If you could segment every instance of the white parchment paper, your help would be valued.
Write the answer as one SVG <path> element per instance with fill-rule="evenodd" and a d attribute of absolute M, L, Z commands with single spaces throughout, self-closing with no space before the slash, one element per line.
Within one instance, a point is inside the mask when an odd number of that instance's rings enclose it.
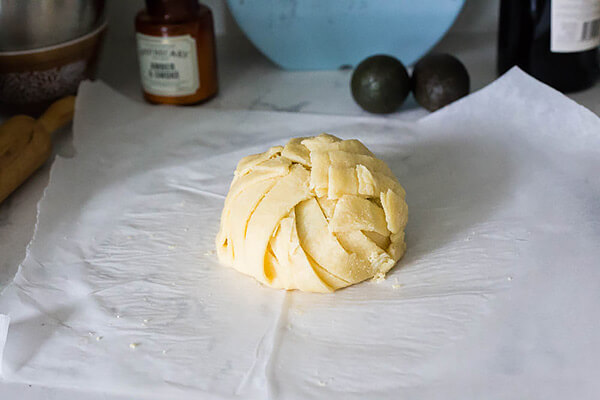
<path fill-rule="evenodd" d="M 564 390 L 583 398 L 597 394 L 600 351 L 600 120 L 592 113 L 515 69 L 488 87 L 411 125 L 381 117 L 374 118 L 149 106 L 128 100 L 101 83 L 83 83 L 78 97 L 74 127 L 75 157 L 56 159 L 46 193 L 40 202 L 37 229 L 15 280 L 0 296 L 0 339 L 4 380 L 129 394 L 138 398 L 291 399 L 441 398 L 463 398 L 485 393 L 487 399 L 526 393 L 532 398 L 564 398 Z M 262 287 L 248 277 L 218 265 L 213 249 L 222 204 L 238 159 L 294 137 L 324 132 L 361 140 L 391 167 L 409 194 L 408 253 L 382 283 L 368 282 L 328 295 L 278 291 Z"/>

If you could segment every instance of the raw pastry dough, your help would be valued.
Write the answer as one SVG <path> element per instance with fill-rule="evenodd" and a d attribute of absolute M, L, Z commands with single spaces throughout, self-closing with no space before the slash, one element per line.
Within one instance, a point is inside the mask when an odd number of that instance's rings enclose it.
<path fill-rule="evenodd" d="M 276 146 L 263 153 L 246 157 L 239 161 L 222 213 L 220 230 L 216 242 L 218 256 L 221 262 L 271 287 L 316 292 L 330 292 L 372 278 L 382 278 L 405 253 L 404 231 L 407 221 L 408 210 L 405 200 L 405 192 L 387 165 L 376 157 L 358 140 L 342 140 L 330 135 L 322 134 L 315 137 L 291 139 L 284 147 Z"/>

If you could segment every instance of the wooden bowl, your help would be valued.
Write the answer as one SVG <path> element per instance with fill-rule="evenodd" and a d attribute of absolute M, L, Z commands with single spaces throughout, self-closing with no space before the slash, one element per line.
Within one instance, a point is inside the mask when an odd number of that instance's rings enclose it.
<path fill-rule="evenodd" d="M 83 79 L 93 79 L 99 51 L 107 23 L 103 23 L 95 29 L 89 33 L 78 38 L 56 45 L 31 50 L 11 51 L 0 52 L 0 102 L 5 110 L 32 113 L 36 113 L 44 109 L 56 99 L 76 92 L 79 84 Z"/>

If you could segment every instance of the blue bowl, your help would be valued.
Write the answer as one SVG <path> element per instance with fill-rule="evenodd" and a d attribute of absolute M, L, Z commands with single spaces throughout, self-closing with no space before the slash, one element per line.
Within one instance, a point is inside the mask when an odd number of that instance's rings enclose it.
<path fill-rule="evenodd" d="M 226 0 L 234 17 L 247 36 L 267 57 L 284 69 L 303 70 L 335 69 L 349 65 L 354 66 L 367 57 L 376 54 L 389 54 L 399 58 L 405 65 L 411 65 L 435 45 L 450 27 L 462 8 L 465 0 L 251 0 Z"/>

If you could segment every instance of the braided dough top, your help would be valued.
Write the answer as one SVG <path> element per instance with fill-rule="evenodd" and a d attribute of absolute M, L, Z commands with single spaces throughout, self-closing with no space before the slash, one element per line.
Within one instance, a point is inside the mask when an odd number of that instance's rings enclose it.
<path fill-rule="evenodd" d="M 255 278 L 267 286 L 289 290 L 296 289 L 313 292 L 330 292 L 372 278 L 383 278 L 405 252 L 404 231 L 408 213 L 404 190 L 386 164 L 377 158 L 358 140 L 342 140 L 326 133 L 315 137 L 291 139 L 284 147 L 276 146 L 263 153 L 245 157 L 238 163 L 222 213 L 220 230 L 216 238 L 217 254 L 221 262 Z"/>

